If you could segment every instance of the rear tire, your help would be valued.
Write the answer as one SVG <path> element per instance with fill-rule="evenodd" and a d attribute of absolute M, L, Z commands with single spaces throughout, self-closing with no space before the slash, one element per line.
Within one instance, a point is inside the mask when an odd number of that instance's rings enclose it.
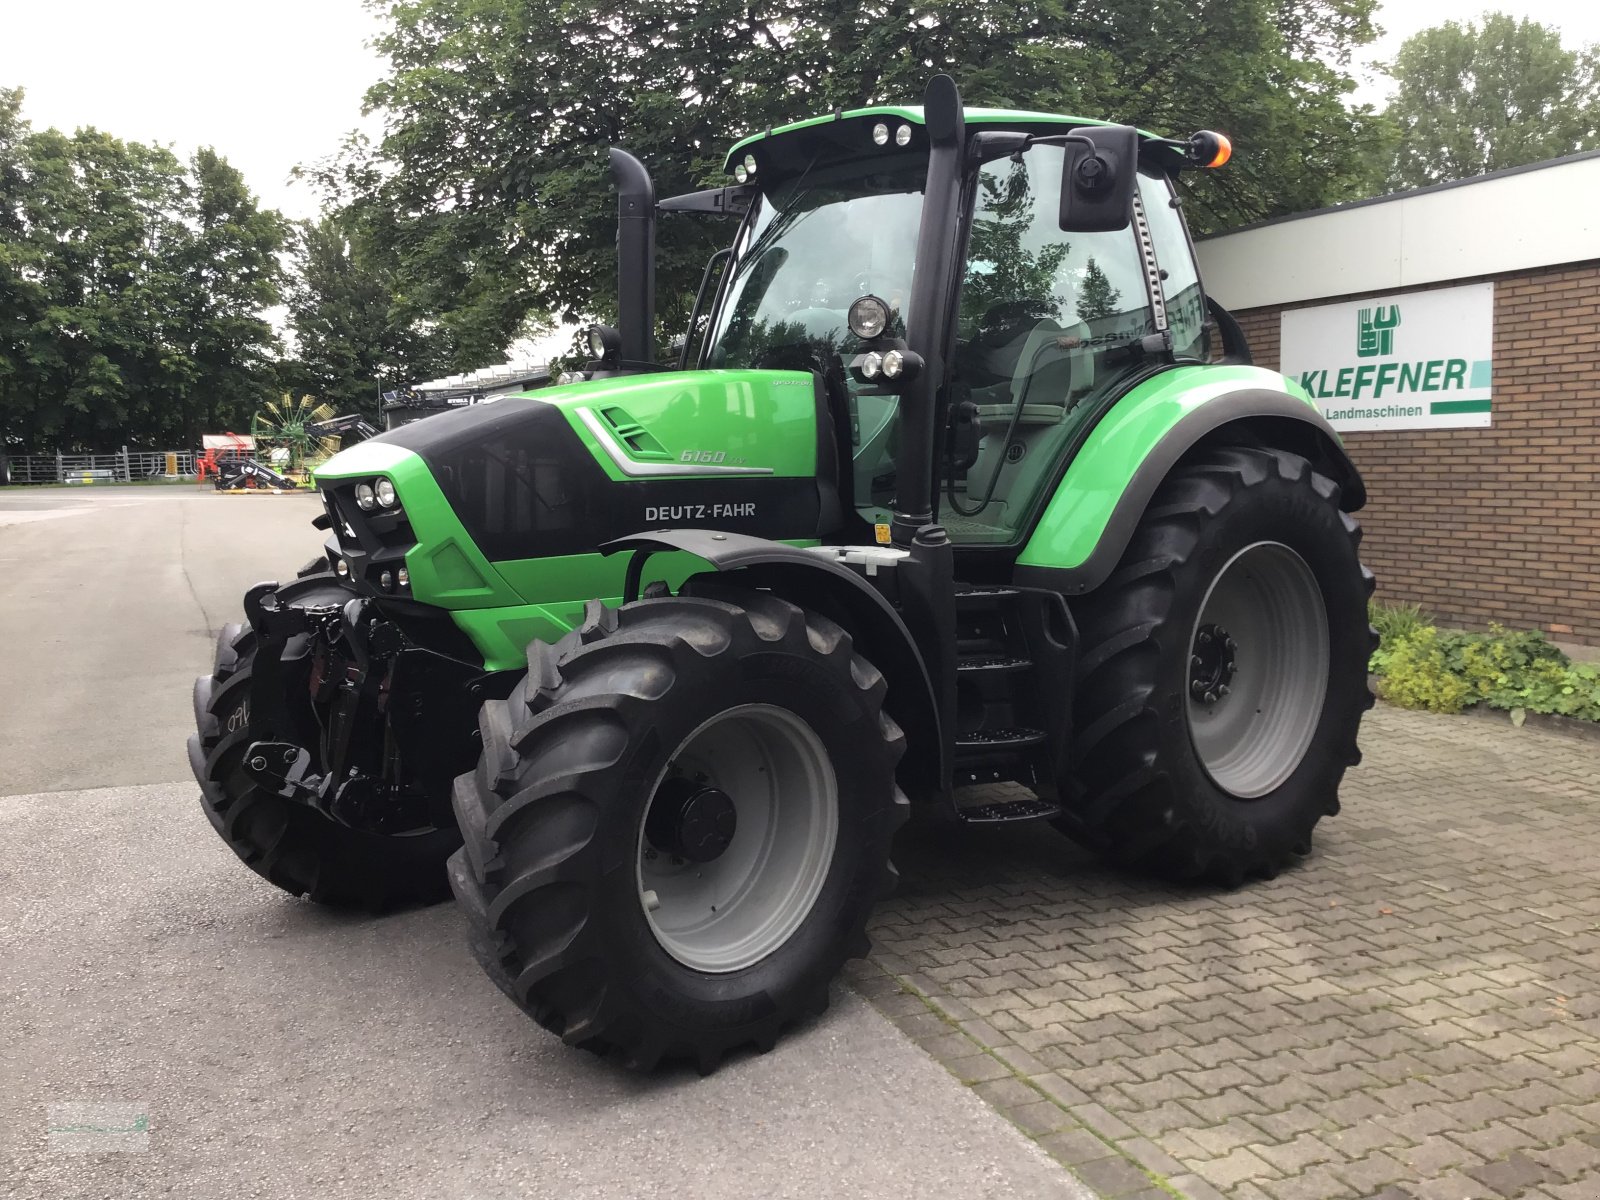
<path fill-rule="evenodd" d="M 1174 471 L 1157 492 L 1114 574 L 1096 592 L 1073 605 L 1083 647 L 1075 696 L 1073 770 L 1078 786 L 1059 827 L 1114 862 L 1170 879 L 1235 885 L 1250 877 L 1270 876 L 1309 851 L 1314 826 L 1339 809 L 1338 788 L 1345 770 L 1361 761 L 1356 741 L 1360 717 L 1372 704 L 1366 665 L 1374 643 L 1366 612 L 1374 580 L 1358 559 L 1360 527 L 1338 507 L 1338 486 L 1297 455 L 1278 450 L 1225 446 L 1206 449 Z"/>
<path fill-rule="evenodd" d="M 242 758 L 252 738 L 247 727 L 252 665 L 258 650 L 254 631 L 232 623 L 219 632 L 212 674 L 195 680 L 194 703 L 197 731 L 188 740 L 188 759 L 201 789 L 201 804 L 209 821 L 234 852 L 252 870 L 285 891 L 331 907 L 381 912 L 400 907 L 440 902 L 450 894 L 444 864 L 462 842 L 455 827 L 397 836 L 374 834 L 338 824 L 317 811 L 262 790 L 242 769 Z M 314 576 L 279 591 L 291 603 L 316 604 L 349 597 L 345 591 Z M 290 686 L 305 687 L 305 673 L 290 671 Z"/>
<path fill-rule="evenodd" d="M 649 1070 L 662 1060 L 689 1060 L 705 1073 L 741 1045 L 769 1049 L 785 1028 L 827 1006 L 828 986 L 846 959 L 867 953 L 865 926 L 875 901 L 894 886 L 889 843 L 909 809 L 893 778 L 904 737 L 882 709 L 887 684 L 837 625 L 767 593 L 701 590 L 694 594 L 643 600 L 614 611 L 592 604 L 584 625 L 554 645 L 530 645 L 528 675 L 507 699 L 482 708 L 483 757 L 476 772 L 458 778 L 454 798 L 466 845 L 450 863 L 451 882 L 468 918 L 473 950 L 492 979 L 535 1020 L 573 1046 L 617 1054 L 630 1068 Z M 718 798 L 720 836 L 715 846 L 692 845 L 685 789 Z"/>

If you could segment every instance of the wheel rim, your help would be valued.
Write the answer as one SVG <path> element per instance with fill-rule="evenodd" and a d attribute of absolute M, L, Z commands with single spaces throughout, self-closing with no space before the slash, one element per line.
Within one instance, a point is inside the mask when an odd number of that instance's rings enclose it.
<path fill-rule="evenodd" d="M 707 973 L 727 973 L 753 965 L 783 945 L 811 913 L 829 870 L 838 833 L 838 788 L 826 749 L 810 725 L 786 708 L 759 704 L 728 709 L 702 724 L 681 744 L 655 788 L 638 836 L 636 879 L 641 905 L 658 944 L 682 964 Z"/>
<path fill-rule="evenodd" d="M 1236 553 L 1212 581 L 1191 634 L 1186 707 L 1190 736 L 1199 760 L 1214 783 L 1238 798 L 1260 798 L 1280 786 L 1297 768 L 1311 743 L 1326 695 L 1330 660 L 1326 610 L 1315 575 L 1300 554 L 1279 542 L 1258 542 Z"/>

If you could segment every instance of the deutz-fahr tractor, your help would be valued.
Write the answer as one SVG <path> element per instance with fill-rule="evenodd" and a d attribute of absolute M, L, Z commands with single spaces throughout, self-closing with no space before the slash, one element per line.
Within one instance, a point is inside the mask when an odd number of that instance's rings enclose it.
<path fill-rule="evenodd" d="M 1252 364 L 1237 322 L 1204 293 L 1173 182 L 1185 171 L 1220 166 L 1231 150 L 1220 134 L 1174 139 L 1070 116 L 964 108 L 950 78 L 935 77 L 920 107 L 869 107 L 767 130 L 731 147 L 728 185 L 658 202 L 643 164 L 612 149 L 619 200 L 618 325 L 587 330 L 593 360 L 575 382 L 431 417 L 343 451 L 317 471 L 326 551 L 292 582 L 255 585 L 193 694 L 198 730 L 188 749 L 210 822 L 248 866 L 283 889 L 330 905 L 382 909 L 456 896 L 487 975 L 540 1024 L 564 1040 L 642 1069 L 675 1059 L 709 1070 L 734 1048 L 768 1049 L 788 1026 L 822 1010 L 844 960 L 865 953 L 872 906 L 895 885 L 890 843 L 913 813 L 968 829 L 1042 820 L 1129 870 L 1224 887 L 1276 873 L 1309 852 L 1314 826 L 1334 811 L 1366 707 L 1371 577 L 1357 557 L 1363 484 L 1334 433 L 1296 383 Z M 661 212 L 731 218 L 738 230 L 706 270 L 687 343 L 664 365 L 654 350 L 654 229 Z"/>

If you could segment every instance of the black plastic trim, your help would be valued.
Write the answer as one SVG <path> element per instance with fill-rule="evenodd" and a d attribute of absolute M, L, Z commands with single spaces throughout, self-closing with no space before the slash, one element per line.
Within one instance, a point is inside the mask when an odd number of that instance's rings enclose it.
<path fill-rule="evenodd" d="M 1207 310 L 1218 327 L 1222 339 L 1223 361 L 1230 364 L 1252 365 L 1254 360 L 1245 334 L 1235 317 L 1212 297 L 1203 293 Z"/>
<path fill-rule="evenodd" d="M 381 436 L 383 441 L 411 450 L 423 459 L 467 533 L 490 562 L 589 553 L 601 542 L 667 522 L 725 520 L 739 532 L 769 539 L 818 537 L 822 503 L 816 476 L 662 476 L 613 481 L 576 433 L 560 408 L 536 398 L 510 398 L 440 415 Z M 747 515 L 722 516 L 734 501 Z"/>
<path fill-rule="evenodd" d="M 722 575 L 738 574 L 750 587 L 765 589 L 839 622 L 851 631 L 860 650 L 884 674 L 889 686 L 887 709 L 903 729 L 915 751 L 901 759 L 901 784 L 914 799 L 923 800 L 947 793 L 951 753 L 943 735 L 937 699 L 926 658 L 894 604 L 860 574 L 818 553 L 757 537 L 708 529 L 671 529 L 635 534 L 600 545 L 602 555 L 633 551 L 627 571 L 624 602 L 639 596 L 645 564 L 653 553 L 679 551 L 697 556 Z M 881 571 L 879 578 L 892 586 L 896 570 Z"/>

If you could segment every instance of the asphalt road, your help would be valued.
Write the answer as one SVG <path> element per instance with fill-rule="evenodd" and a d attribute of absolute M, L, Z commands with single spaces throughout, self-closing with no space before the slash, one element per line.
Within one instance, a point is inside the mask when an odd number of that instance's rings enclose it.
<path fill-rule="evenodd" d="M 191 678 L 208 665 L 216 626 L 236 617 L 238 594 L 258 577 L 287 576 L 320 545 L 308 497 L 225 497 L 186 487 L 67 491 L 0 491 L 0 1035 L 0 1195 L 20 1197 L 500 1197 L 807 1196 L 1088 1197 L 1079 1184 L 852 993 L 838 987 L 831 1011 L 767 1055 L 737 1058 L 707 1080 L 681 1071 L 641 1079 L 559 1044 L 512 1008 L 471 962 L 451 906 L 379 919 L 333 914 L 283 895 L 237 863 L 201 816 L 184 759 Z M 92 1150 L 108 1129 L 129 1148 Z M 74 1102 L 116 1106 L 62 1116 Z"/>

